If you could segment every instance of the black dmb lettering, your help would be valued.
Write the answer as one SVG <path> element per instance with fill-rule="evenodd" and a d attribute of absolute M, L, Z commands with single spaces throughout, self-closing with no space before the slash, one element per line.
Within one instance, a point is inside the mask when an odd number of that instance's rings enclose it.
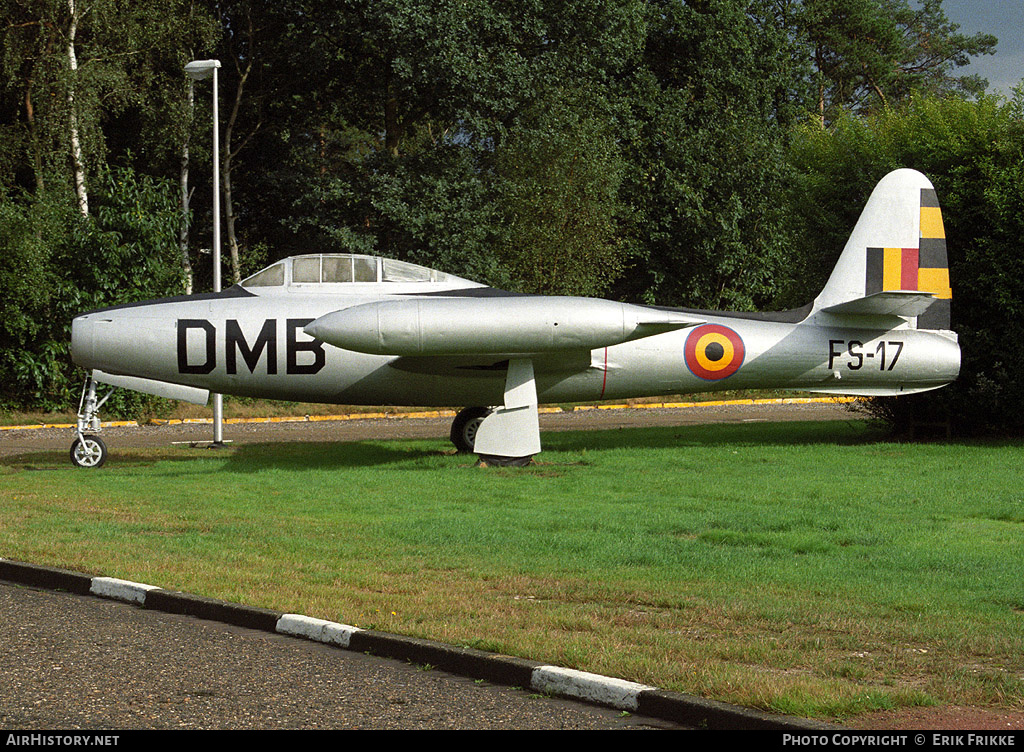
<path fill-rule="evenodd" d="M 265 349 L 267 354 L 267 375 L 277 375 L 277 328 L 275 319 L 267 319 L 264 324 L 252 348 L 250 348 L 242 332 L 237 320 L 226 320 L 225 351 L 225 362 L 227 374 L 237 374 L 237 356 L 239 352 L 250 372 L 254 373 L 261 356 Z"/>
<path fill-rule="evenodd" d="M 266 353 L 266 375 L 277 375 L 279 371 L 278 354 L 278 329 L 276 319 L 266 319 L 252 346 L 243 333 L 238 320 L 228 319 L 225 323 L 225 370 L 228 375 L 237 374 L 239 353 L 250 373 L 255 373 L 260 361 Z M 180 319 L 177 323 L 177 362 L 179 374 L 210 374 L 217 366 L 216 350 L 217 330 L 213 323 L 204 319 Z M 312 375 L 318 373 L 325 365 L 326 357 L 322 341 L 317 339 L 299 340 L 299 332 L 314 319 L 287 319 L 285 338 L 286 362 L 285 372 L 290 375 Z M 200 330 L 204 349 L 203 361 L 196 362 L 189 359 L 190 330 Z M 197 334 L 192 334 L 193 345 Z"/>
<path fill-rule="evenodd" d="M 178 371 L 182 374 L 207 374 L 213 371 L 216 365 L 216 354 L 215 350 L 216 338 L 216 331 L 214 325 L 208 321 L 199 319 L 178 319 L 177 324 L 177 353 Z M 188 361 L 188 333 L 190 329 L 202 329 L 205 337 L 205 359 L 202 363 L 194 364 Z"/>
<path fill-rule="evenodd" d="M 325 366 L 325 355 L 323 347 L 323 342 L 315 338 L 308 341 L 297 341 L 297 333 L 314 319 L 287 319 L 287 353 L 286 374 L 316 374 Z M 300 353 L 313 353 L 313 362 L 301 364 L 297 361 Z"/>

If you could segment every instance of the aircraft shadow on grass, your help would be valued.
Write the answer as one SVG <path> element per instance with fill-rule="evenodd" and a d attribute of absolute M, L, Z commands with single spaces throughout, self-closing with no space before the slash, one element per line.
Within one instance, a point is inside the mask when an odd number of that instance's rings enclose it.
<path fill-rule="evenodd" d="M 545 461 L 537 461 L 538 465 L 563 462 L 558 453 L 572 454 L 608 450 L 644 450 L 728 447 L 759 445 L 780 448 L 820 444 L 831 445 L 853 445 L 879 440 L 885 434 L 855 425 L 856 420 L 665 426 L 550 432 L 547 444 L 552 456 Z M 270 468 L 296 470 L 316 469 L 321 470 L 391 466 L 424 469 L 424 460 L 446 456 L 467 467 L 475 467 L 478 458 L 472 453 L 456 453 L 439 441 L 416 439 L 396 439 L 352 442 L 291 442 L 239 445 L 232 450 L 224 468 L 236 472 L 259 472 Z"/>
<path fill-rule="evenodd" d="M 238 445 L 231 450 L 224 467 L 231 472 L 261 472 L 270 468 L 299 471 L 316 469 L 320 470 L 377 467 L 393 465 L 415 465 L 421 460 L 442 455 L 441 449 L 410 447 L 406 441 L 391 441 L 321 442 L 291 442 L 247 444 Z"/>

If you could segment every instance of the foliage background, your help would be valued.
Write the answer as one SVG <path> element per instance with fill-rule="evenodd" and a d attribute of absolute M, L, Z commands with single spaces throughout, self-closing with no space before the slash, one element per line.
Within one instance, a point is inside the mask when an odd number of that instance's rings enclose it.
<path fill-rule="evenodd" d="M 916 97 L 904 106 L 868 118 L 844 117 L 831 129 L 804 128 L 792 145 L 792 162 L 798 173 L 792 206 L 800 211 L 805 253 L 800 267 L 812 290 L 821 285 L 837 252 L 825 250 L 842 248 L 841 228 L 851 226 L 848 215 L 870 191 L 876 176 L 901 166 L 912 167 L 931 177 L 942 205 L 953 290 L 952 328 L 958 333 L 962 352 L 961 376 L 951 386 L 933 393 L 875 400 L 873 412 L 907 431 L 913 418 L 921 423 L 949 420 L 955 434 L 1019 435 L 1024 425 L 1024 395 L 1019 373 L 1024 363 L 1024 262 L 1020 247 L 1024 229 L 1024 121 L 1021 117 L 1024 98 L 1019 93 L 1009 104 L 986 96 L 977 101 L 950 98 Z"/>
<path fill-rule="evenodd" d="M 954 324 L 964 348 L 964 374 L 952 389 L 878 408 L 879 414 L 905 422 L 907 409 L 952 416 L 957 431 L 1020 433 L 1020 283 L 1022 101 L 985 97 L 985 82 L 957 75 L 958 67 L 996 47 L 992 35 L 965 36 L 945 18 L 941 0 L 583 0 L 567 4 L 536 0 L 299 0 L 284 4 L 253 0 L 0 0 L 0 408 L 56 409 L 74 405 L 80 376 L 70 364 L 67 330 L 75 313 L 110 304 L 210 288 L 210 270 L 202 255 L 210 229 L 210 84 L 188 85 L 182 69 L 190 59 L 220 59 L 227 280 L 236 280 L 283 256 L 307 251 L 358 251 L 394 256 L 519 291 L 594 295 L 699 308 L 760 309 L 800 306 L 816 293 L 875 181 L 894 166 L 916 167 L 933 179 L 944 207 L 954 285 Z M 116 409 L 141 410 L 138 399 Z"/>

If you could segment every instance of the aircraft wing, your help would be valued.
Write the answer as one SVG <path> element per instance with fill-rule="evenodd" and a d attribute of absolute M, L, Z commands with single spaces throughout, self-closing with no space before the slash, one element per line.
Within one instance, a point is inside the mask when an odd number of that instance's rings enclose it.
<path fill-rule="evenodd" d="M 524 357 L 521 353 L 490 353 L 488 354 L 440 356 L 399 356 L 387 364 L 392 368 L 409 373 L 442 376 L 468 375 L 474 372 L 483 373 L 490 371 L 505 373 L 511 360 Z M 593 364 L 590 350 L 573 350 L 554 353 L 542 353 L 531 357 L 536 373 L 567 372 L 582 372 Z"/>
<path fill-rule="evenodd" d="M 365 353 L 408 357 L 497 355 L 503 357 L 519 357 L 596 349 L 697 325 L 704 322 L 693 315 L 598 299 L 556 296 L 514 296 L 500 299 L 472 297 L 422 297 L 376 301 L 334 311 L 318 318 L 304 328 L 306 333 L 339 348 Z"/>

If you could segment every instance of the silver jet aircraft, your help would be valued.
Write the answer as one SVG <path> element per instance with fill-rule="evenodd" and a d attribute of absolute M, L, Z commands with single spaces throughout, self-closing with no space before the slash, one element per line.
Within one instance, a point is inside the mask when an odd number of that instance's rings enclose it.
<path fill-rule="evenodd" d="M 951 294 L 943 225 L 933 186 L 921 173 L 904 169 L 886 175 L 873 191 L 823 291 L 805 308 L 770 314 L 713 312 L 629 304 L 589 298 L 514 294 L 398 260 L 353 254 L 312 254 L 285 258 L 223 292 L 120 305 L 80 315 L 72 323 L 73 361 L 91 372 L 84 388 L 72 461 L 88 468 L 102 465 L 107 455 L 99 431 L 97 386 L 101 384 L 205 404 L 210 393 L 335 404 L 396 404 L 464 407 L 453 421 L 451 438 L 460 450 L 474 452 L 489 464 L 524 464 L 541 450 L 537 404 L 741 389 L 791 389 L 845 395 L 903 395 L 938 388 L 956 379 L 961 364 L 957 335 L 949 330 Z"/>

